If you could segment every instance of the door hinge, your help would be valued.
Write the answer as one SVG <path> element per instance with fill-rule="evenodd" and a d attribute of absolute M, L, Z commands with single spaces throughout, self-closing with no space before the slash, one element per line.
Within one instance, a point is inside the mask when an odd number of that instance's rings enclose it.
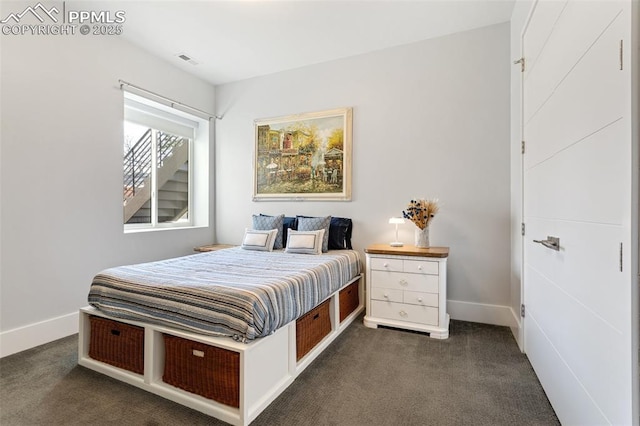
<path fill-rule="evenodd" d="M 521 223 L 521 235 L 524 236 L 525 234 L 525 223 Z"/>
<path fill-rule="evenodd" d="M 524 154 L 525 154 L 525 141 L 523 141 L 525 140 L 521 141 L 521 153 Z"/>
<path fill-rule="evenodd" d="M 520 310 L 520 314 L 523 319 L 525 316 L 525 305 L 523 304 L 521 304 Z"/>
<path fill-rule="evenodd" d="M 619 51 L 620 63 L 620 70 L 623 70 L 623 40 L 620 40 L 620 47 Z"/>
<path fill-rule="evenodd" d="M 514 61 L 513 63 L 516 64 L 520 64 L 521 66 L 521 72 L 524 72 L 525 70 L 525 59 L 526 58 L 522 57 L 519 59 Z"/>
<path fill-rule="evenodd" d="M 623 272 L 623 244 L 621 241 L 620 245 L 619 254 L 619 264 L 620 272 Z"/>

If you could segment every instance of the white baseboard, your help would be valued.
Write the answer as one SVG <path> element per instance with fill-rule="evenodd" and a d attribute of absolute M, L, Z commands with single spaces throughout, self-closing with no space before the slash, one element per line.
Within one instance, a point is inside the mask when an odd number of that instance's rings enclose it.
<path fill-rule="evenodd" d="M 79 326 L 79 314 L 77 312 L 10 330 L 0 333 L 0 358 L 10 355 L 77 333 Z"/>
<path fill-rule="evenodd" d="M 447 300 L 447 310 L 451 319 L 505 326 L 512 328 L 518 326 L 518 322 L 512 309 L 508 306 L 494 305 L 469 302 L 451 300 Z"/>
<path fill-rule="evenodd" d="M 519 347 L 520 351 L 524 353 L 524 332 L 521 319 L 519 315 L 511 308 L 510 308 L 513 319 L 513 325 L 510 327 L 513 335 Z"/>
<path fill-rule="evenodd" d="M 0 358 L 16 353 L 74 334 L 78 332 L 78 312 L 70 314 L 0 333 Z M 518 317 L 511 307 L 506 306 L 485 304 L 452 300 L 447 300 L 447 310 L 451 319 L 497 325 L 510 327 L 521 350 L 523 349 L 522 326 Z"/>

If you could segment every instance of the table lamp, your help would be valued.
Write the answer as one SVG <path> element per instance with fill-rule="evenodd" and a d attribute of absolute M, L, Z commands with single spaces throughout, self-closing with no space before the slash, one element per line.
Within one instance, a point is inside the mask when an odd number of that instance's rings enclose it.
<path fill-rule="evenodd" d="M 394 224 L 395 226 L 395 241 L 390 243 L 390 246 L 395 247 L 402 247 L 403 243 L 398 240 L 398 225 L 400 224 L 404 224 L 405 222 L 404 218 L 398 217 L 393 217 L 389 219 L 389 224 Z"/>

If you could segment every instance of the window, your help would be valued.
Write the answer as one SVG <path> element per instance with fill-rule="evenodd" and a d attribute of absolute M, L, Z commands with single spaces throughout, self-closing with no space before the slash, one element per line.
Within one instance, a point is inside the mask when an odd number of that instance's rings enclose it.
<path fill-rule="evenodd" d="M 201 190 L 208 187 L 208 161 L 197 163 L 193 161 L 195 151 L 208 155 L 209 128 L 208 121 L 125 91 L 124 104 L 123 183 L 123 216 L 125 230 L 180 227 L 199 225 L 209 214 L 203 214 L 200 221 L 195 217 L 198 210 L 208 209 L 208 191 Z"/>

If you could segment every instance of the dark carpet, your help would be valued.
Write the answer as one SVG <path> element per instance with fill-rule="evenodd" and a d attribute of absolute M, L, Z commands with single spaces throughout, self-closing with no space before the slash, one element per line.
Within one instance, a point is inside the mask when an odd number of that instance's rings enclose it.
<path fill-rule="evenodd" d="M 459 321 L 451 321 L 450 338 L 446 340 L 431 339 L 423 334 L 383 328 L 371 329 L 364 327 L 360 318 L 303 372 L 301 376 L 254 421 L 252 425 L 557 425 L 558 421 L 525 355 L 521 354 L 509 328 Z M 26 425 L 223 425 L 223 422 L 77 365 L 77 334 L 0 360 L 0 426 Z"/>

